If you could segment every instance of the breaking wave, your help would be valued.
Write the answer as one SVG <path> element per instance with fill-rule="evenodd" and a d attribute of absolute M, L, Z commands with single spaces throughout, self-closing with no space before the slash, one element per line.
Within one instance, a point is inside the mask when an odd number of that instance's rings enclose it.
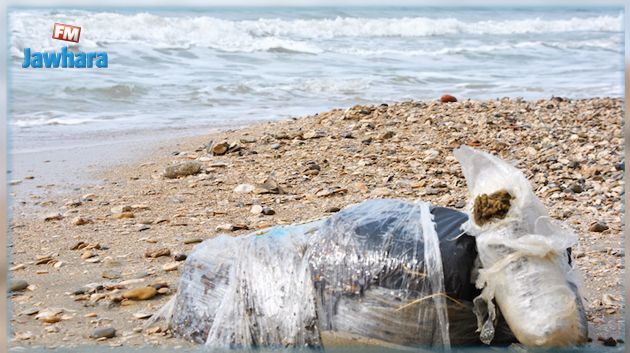
<path fill-rule="evenodd" d="M 465 21 L 454 18 L 407 17 L 395 18 L 340 17 L 313 19 L 292 19 L 262 18 L 255 20 L 230 20 L 207 16 L 167 16 L 145 13 L 126 14 L 105 12 L 70 11 L 66 13 L 44 13 L 40 16 L 33 16 L 33 11 L 18 11 L 10 13 L 10 29 L 12 36 L 11 55 L 19 57 L 23 47 L 52 48 L 59 46 L 49 37 L 40 34 L 50 32 L 51 21 L 65 21 L 84 27 L 81 43 L 81 47 L 103 47 L 113 43 L 140 44 L 154 48 L 189 48 L 194 46 L 211 48 L 229 52 L 251 52 L 262 51 L 318 54 L 325 50 L 317 42 L 338 38 L 424 37 L 465 34 L 482 35 L 502 35 L 577 32 L 623 32 L 623 14 L 557 19 L 532 18 L 513 20 L 499 20 Z"/>

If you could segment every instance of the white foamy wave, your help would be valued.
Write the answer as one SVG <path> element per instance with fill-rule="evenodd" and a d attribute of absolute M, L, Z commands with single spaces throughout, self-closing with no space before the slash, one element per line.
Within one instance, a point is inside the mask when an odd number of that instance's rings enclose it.
<path fill-rule="evenodd" d="M 453 18 L 407 17 L 399 18 L 377 18 L 343 17 L 316 19 L 281 19 L 261 18 L 257 20 L 229 20 L 206 16 L 166 16 L 144 13 L 126 14 L 103 12 L 85 12 L 54 13 L 27 11 L 18 11 L 10 13 L 11 55 L 21 57 L 23 48 L 28 47 L 46 50 L 59 47 L 59 42 L 41 33 L 50 33 L 53 21 L 64 22 L 82 26 L 81 48 L 91 49 L 100 47 L 104 48 L 116 43 L 138 44 L 155 48 L 189 48 L 194 46 L 205 47 L 231 52 L 247 52 L 266 51 L 295 52 L 317 54 L 327 50 L 318 44 L 320 40 L 339 38 L 420 37 L 465 34 L 490 34 L 495 35 L 576 32 L 623 32 L 623 14 L 615 16 L 607 15 L 561 19 L 548 19 L 534 18 L 514 20 L 491 20 L 468 22 Z"/>
<path fill-rule="evenodd" d="M 94 121 L 93 119 L 65 118 L 37 118 L 35 119 L 17 119 L 11 122 L 13 126 L 20 127 L 31 127 L 42 126 L 65 125 L 77 125 L 89 123 Z"/>
<path fill-rule="evenodd" d="M 366 49 L 358 47 L 340 47 L 332 51 L 342 54 L 362 56 L 371 57 L 369 56 L 403 57 L 426 56 L 436 56 L 466 54 L 490 54 L 495 55 L 503 53 L 513 54 L 515 49 L 532 49 L 541 48 L 572 49 L 597 49 L 613 51 L 623 53 L 623 46 L 615 37 L 603 40 L 557 41 L 528 41 L 487 45 L 473 44 L 422 50 L 418 49 L 407 50 L 399 49 Z"/>
<path fill-rule="evenodd" d="M 274 87 L 270 87 L 267 89 L 278 89 L 287 91 L 287 92 L 311 94 L 347 95 L 359 94 L 367 90 L 372 83 L 372 80 L 366 78 L 364 79 L 342 79 L 342 80 L 335 78 L 310 78 L 308 79 L 304 79 L 296 80 L 287 84 Z"/>
<path fill-rule="evenodd" d="M 281 83 L 271 83 L 264 81 L 241 81 L 227 85 L 207 86 L 193 91 L 189 94 L 196 99 L 203 99 L 215 97 L 217 92 L 235 95 L 247 95 L 270 97 L 277 96 L 279 92 L 293 96 L 316 95 L 318 96 L 323 94 L 332 96 L 345 95 L 356 95 L 366 91 L 374 84 L 373 80 L 365 78 L 364 79 L 354 78 L 300 78 Z"/>

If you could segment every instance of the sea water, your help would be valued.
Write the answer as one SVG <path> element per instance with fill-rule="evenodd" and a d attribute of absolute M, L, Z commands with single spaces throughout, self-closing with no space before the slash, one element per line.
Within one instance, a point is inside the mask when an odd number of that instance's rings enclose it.
<path fill-rule="evenodd" d="M 599 96 L 623 96 L 623 7 L 493 7 L 347 7 L 165 8 L 13 9 L 9 12 L 10 98 L 10 130 L 13 152 L 49 149 L 141 135 L 150 137 L 159 131 L 200 133 L 218 127 L 232 127 L 252 122 L 310 114 L 336 107 L 349 107 L 356 104 L 435 99 L 445 92 L 460 98 L 491 99 L 504 96 L 534 99 L 561 96 L 576 98 Z M 108 53 L 107 69 L 22 69 L 24 47 L 36 51 L 56 51 L 64 45 L 75 51 Z M 54 22 L 83 27 L 79 44 L 51 39 Z"/>

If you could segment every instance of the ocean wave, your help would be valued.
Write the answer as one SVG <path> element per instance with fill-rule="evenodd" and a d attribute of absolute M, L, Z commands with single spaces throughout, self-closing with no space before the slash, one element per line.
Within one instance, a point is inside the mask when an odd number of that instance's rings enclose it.
<path fill-rule="evenodd" d="M 538 48 L 549 48 L 569 50 L 591 49 L 612 51 L 616 52 L 623 53 L 623 47 L 621 42 L 614 37 L 605 39 L 597 40 L 557 41 L 553 40 L 543 41 L 506 42 L 488 45 L 480 45 L 477 43 L 466 43 L 466 45 L 459 45 L 448 47 L 429 49 L 414 49 L 408 50 L 391 48 L 387 49 L 368 49 L 357 47 L 344 47 L 336 48 L 334 51 L 341 54 L 364 56 L 408 57 L 421 56 L 436 56 L 466 54 L 488 54 L 497 55 L 502 53 L 515 54 L 514 50 L 525 49 L 530 50 Z"/>
<path fill-rule="evenodd" d="M 12 121 L 12 125 L 24 128 L 42 126 L 67 125 L 79 125 L 94 122 L 94 119 L 84 118 L 36 118 L 34 119 L 16 119 Z"/>
<path fill-rule="evenodd" d="M 106 12 L 86 12 L 50 13 L 25 10 L 10 12 L 11 56 L 20 57 L 25 46 L 45 50 L 59 47 L 59 42 L 40 34 L 50 32 L 53 21 L 72 23 L 83 27 L 80 49 L 88 50 L 117 43 L 138 44 L 155 48 L 178 48 L 205 47 L 231 52 L 253 52 L 262 51 L 318 54 L 329 49 L 322 46 L 321 41 L 342 38 L 424 37 L 465 34 L 484 35 L 547 34 L 570 32 L 612 32 L 621 33 L 623 29 L 623 14 L 558 19 L 533 18 L 506 20 L 464 21 L 456 18 L 405 17 L 399 18 L 380 18 L 342 17 L 315 19 L 284 19 L 262 18 L 255 20 L 229 20 L 208 16 L 165 16 L 147 13 L 125 14 Z"/>
<path fill-rule="evenodd" d="M 95 87 L 65 87 L 63 92 L 71 96 L 75 96 L 78 94 L 84 95 L 89 94 L 93 94 L 103 98 L 120 99 L 124 99 L 143 95 L 147 93 L 147 89 L 136 84 L 130 83 L 126 84 L 124 83 L 120 83 L 109 86 Z"/>

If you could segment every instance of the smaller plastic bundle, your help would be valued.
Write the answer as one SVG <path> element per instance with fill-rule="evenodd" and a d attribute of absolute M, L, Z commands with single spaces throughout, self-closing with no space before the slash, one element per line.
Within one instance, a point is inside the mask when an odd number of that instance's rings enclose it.
<path fill-rule="evenodd" d="M 308 262 L 304 260 L 305 244 L 322 222 L 314 222 L 297 226 L 275 227 L 267 232 L 256 233 L 243 237 L 232 237 L 223 235 L 199 244 L 187 259 L 176 297 L 157 313 L 154 318 L 168 318 L 174 334 L 182 338 L 217 348 L 267 346 L 289 346 L 300 347 L 321 345 L 316 318 L 315 295 Z"/>
<path fill-rule="evenodd" d="M 480 260 L 482 265 L 477 282 L 478 287 L 483 288 L 481 295 L 475 301 L 475 308 L 478 316 L 482 340 L 489 342 L 492 338 L 496 311 L 493 300 L 497 303 L 513 333 L 520 342 L 528 346 L 567 346 L 587 342 L 587 325 L 583 303 L 579 293 L 576 277 L 567 250 L 577 242 L 576 234 L 550 219 L 543 204 L 538 200 L 525 176 L 514 167 L 494 156 L 463 146 L 454 152 L 461 165 L 467 181 L 470 197 L 467 210 L 471 216 L 462 229 L 475 237 Z"/>

